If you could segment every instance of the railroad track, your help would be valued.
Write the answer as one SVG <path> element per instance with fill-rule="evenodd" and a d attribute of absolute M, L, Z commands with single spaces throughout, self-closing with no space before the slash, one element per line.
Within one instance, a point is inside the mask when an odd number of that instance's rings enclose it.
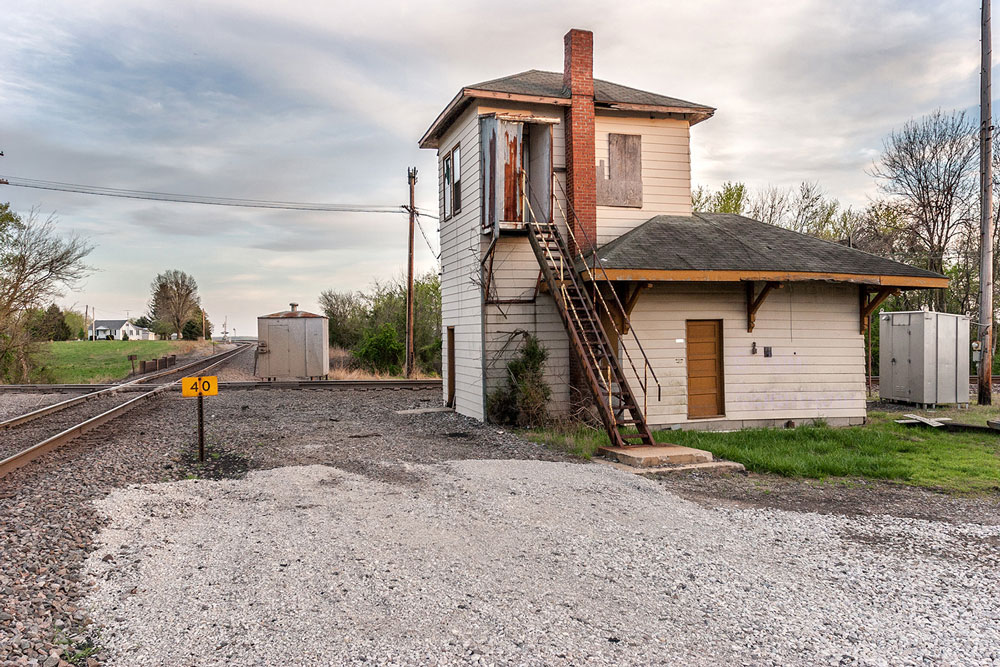
<path fill-rule="evenodd" d="M 175 386 L 185 374 L 208 372 L 255 346 L 248 344 L 235 349 L 141 377 L 134 380 L 79 396 L 0 422 L 0 477 L 63 444 L 118 417 L 137 405 Z M 124 391 L 132 391 L 140 388 L 140 395 L 123 400 L 117 395 Z M 52 423 L 39 427 L 30 423 L 45 418 Z M 160 384 L 151 386 L 147 383 L 160 379 Z M 45 436 L 40 442 L 36 440 L 40 433 Z M 35 442 L 25 448 L 25 442 Z"/>
<path fill-rule="evenodd" d="M 235 381 L 219 383 L 220 390 L 283 389 L 337 390 L 342 389 L 352 390 L 363 389 L 407 389 L 418 390 L 441 389 L 443 382 L 439 379 L 381 379 L 377 380 L 318 380 L 286 381 Z M 69 393 L 80 392 L 92 395 L 105 390 L 116 389 L 120 392 L 129 392 L 144 391 L 161 385 L 143 385 L 125 384 L 109 385 L 55 384 L 22 384 L 18 385 L 0 385 L 0 393 Z M 176 390 L 176 386 L 172 385 L 170 390 Z"/>

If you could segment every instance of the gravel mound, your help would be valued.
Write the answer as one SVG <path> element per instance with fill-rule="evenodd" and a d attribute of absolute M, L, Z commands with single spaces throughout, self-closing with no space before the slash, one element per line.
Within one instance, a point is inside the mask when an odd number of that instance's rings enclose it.
<path fill-rule="evenodd" d="M 85 604 L 103 627 L 101 638 L 109 664 L 124 665 L 486 664 L 873 664 L 902 663 L 988 664 L 1000 660 L 1000 528 L 887 517 L 851 517 L 753 509 L 709 509 L 676 497 L 657 483 L 600 466 L 504 460 L 468 460 L 429 465 L 398 463 L 398 474 L 388 480 L 317 465 L 252 472 L 245 480 L 192 480 L 120 489 L 97 504 L 108 521 L 86 570 L 99 581 Z"/>

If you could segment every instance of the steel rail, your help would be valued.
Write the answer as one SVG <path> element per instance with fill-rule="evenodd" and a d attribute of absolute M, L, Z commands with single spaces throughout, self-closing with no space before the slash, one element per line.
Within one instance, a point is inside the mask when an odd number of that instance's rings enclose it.
<path fill-rule="evenodd" d="M 225 360 L 251 347 L 247 344 L 234 350 L 230 350 L 177 367 L 172 368 L 126 382 L 109 386 L 105 388 L 68 399 L 0 422 L 0 430 L 8 429 L 63 410 L 94 399 L 100 396 L 111 395 L 125 389 L 134 388 L 150 380 L 187 370 L 214 358 L 219 358 Z"/>

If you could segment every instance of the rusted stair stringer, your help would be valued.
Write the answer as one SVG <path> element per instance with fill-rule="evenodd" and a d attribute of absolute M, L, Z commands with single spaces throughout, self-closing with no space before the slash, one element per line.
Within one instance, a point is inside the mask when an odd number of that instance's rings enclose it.
<path fill-rule="evenodd" d="M 530 243 L 544 275 L 575 350 L 585 371 L 586 378 L 613 446 L 653 445 L 654 441 L 643 412 L 639 407 L 625 376 L 618 359 L 587 291 L 581 288 L 572 258 L 556 225 L 552 221 L 527 223 Z M 623 434 L 619 427 L 632 427 L 637 431 L 633 434 Z M 615 413 L 627 411 L 632 419 L 622 419 Z M 620 400 L 617 409 L 613 400 L 616 396 Z M 604 377 L 602 363 L 607 370 L 608 378 Z"/>

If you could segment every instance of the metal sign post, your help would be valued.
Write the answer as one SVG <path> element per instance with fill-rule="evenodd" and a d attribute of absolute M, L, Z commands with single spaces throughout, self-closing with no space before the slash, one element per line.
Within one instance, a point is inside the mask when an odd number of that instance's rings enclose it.
<path fill-rule="evenodd" d="M 203 463 L 205 459 L 204 410 L 204 396 L 213 396 L 218 394 L 218 380 L 217 376 L 184 377 L 181 382 L 182 388 L 182 395 L 188 397 L 197 397 L 198 446 L 199 452 L 199 462 Z"/>

